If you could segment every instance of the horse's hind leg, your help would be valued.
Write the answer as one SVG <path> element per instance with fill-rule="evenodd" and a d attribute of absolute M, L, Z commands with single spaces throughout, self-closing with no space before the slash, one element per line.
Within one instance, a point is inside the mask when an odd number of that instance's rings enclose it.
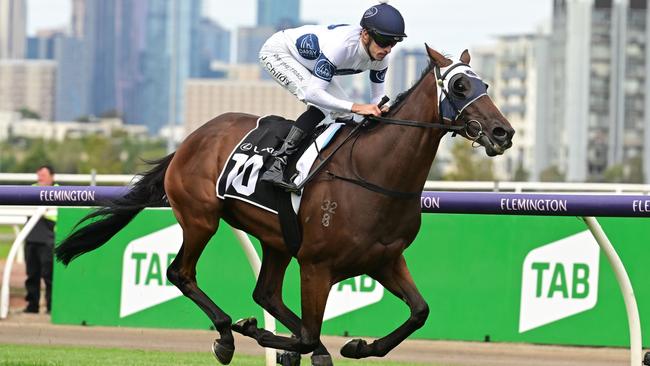
<path fill-rule="evenodd" d="M 407 321 L 401 325 L 390 334 L 369 344 L 360 339 L 355 339 L 346 343 L 341 350 L 341 355 L 350 358 L 362 358 L 372 356 L 382 357 L 399 344 L 416 330 L 423 326 L 429 314 L 429 309 L 427 304 L 415 285 L 406 264 L 404 257 L 400 256 L 392 265 L 387 265 L 378 272 L 371 275 L 396 296 L 404 301 L 409 306 L 411 314 Z"/>
<path fill-rule="evenodd" d="M 282 299 L 282 286 L 287 267 L 291 259 L 289 254 L 278 251 L 267 246 L 263 245 L 263 253 L 262 264 L 259 277 L 253 293 L 253 298 L 256 302 L 290 330 L 294 335 L 300 335 L 301 329 L 301 319 L 285 305 Z M 323 344 L 320 341 L 318 346 L 312 355 L 312 366 L 332 366 L 331 356 Z M 233 330 L 237 331 L 250 326 L 251 319 L 247 319 L 233 326 Z M 300 355 L 296 353 L 295 354 L 285 353 L 284 356 L 296 361 L 299 365 Z M 259 336 L 260 332 L 264 332 L 263 328 L 253 332 Z"/>
<path fill-rule="evenodd" d="M 219 362 L 225 365 L 231 361 L 234 351 L 234 340 L 231 330 L 231 318 L 210 299 L 199 287 L 196 281 L 196 264 L 202 252 L 209 240 L 217 230 L 219 219 L 215 211 L 210 218 L 201 219 L 199 215 L 178 217 L 183 229 L 183 244 L 178 254 L 167 270 L 167 278 L 180 289 L 183 294 L 189 298 L 205 312 L 214 325 L 220 336 L 213 345 L 213 351 Z"/>

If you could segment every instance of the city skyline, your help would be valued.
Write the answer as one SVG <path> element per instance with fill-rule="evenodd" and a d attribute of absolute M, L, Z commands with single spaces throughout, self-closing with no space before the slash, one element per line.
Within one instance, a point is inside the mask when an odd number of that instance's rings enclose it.
<path fill-rule="evenodd" d="M 437 50 L 456 56 L 464 49 L 495 42 L 497 36 L 511 34 L 532 33 L 542 28 L 547 29 L 550 22 L 552 1 L 548 0 L 538 0 L 527 2 L 512 0 L 495 0 L 489 3 L 465 0 L 451 2 L 439 0 L 430 1 L 430 11 L 422 11 L 422 3 L 412 0 L 393 0 L 388 3 L 401 10 L 407 23 L 406 30 L 409 37 L 400 46 L 407 48 L 420 48 L 426 42 Z M 372 0 L 365 0 L 352 2 L 344 0 L 330 0 L 325 7 L 316 0 L 301 0 L 301 20 L 324 24 L 337 23 L 357 24 L 359 18 L 365 9 L 379 2 Z M 257 19 L 257 0 L 242 0 L 224 7 L 222 0 L 204 0 L 203 13 L 229 30 L 234 30 L 238 27 L 255 26 Z M 33 35 L 38 29 L 64 27 L 68 24 L 71 11 L 70 0 L 28 0 L 28 34 Z M 455 30 L 441 34 L 441 30 Z"/>

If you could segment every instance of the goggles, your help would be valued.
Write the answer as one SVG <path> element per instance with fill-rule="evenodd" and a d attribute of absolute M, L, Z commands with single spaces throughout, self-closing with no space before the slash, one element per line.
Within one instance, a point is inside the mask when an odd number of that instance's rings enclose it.
<path fill-rule="evenodd" d="M 397 43 L 402 41 L 403 37 L 392 36 L 388 36 L 382 35 L 374 31 L 370 31 L 369 33 L 371 37 L 378 46 L 382 48 L 390 47 L 394 47 Z"/>

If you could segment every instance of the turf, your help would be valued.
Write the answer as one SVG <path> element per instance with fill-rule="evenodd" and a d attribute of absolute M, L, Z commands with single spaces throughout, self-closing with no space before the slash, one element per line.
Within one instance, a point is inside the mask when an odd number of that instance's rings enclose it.
<path fill-rule="evenodd" d="M 3 260 L 7 258 L 9 252 L 11 247 L 11 243 L 4 243 L 0 242 L 0 260 Z"/>
<path fill-rule="evenodd" d="M 98 366 L 149 365 L 163 366 L 170 365 L 206 365 L 215 366 L 219 364 L 209 352 L 169 352 L 146 350 L 118 349 L 79 347 L 15 345 L 2 344 L 0 348 L 0 365 L 7 366 Z M 423 364 L 388 362 L 380 360 L 363 361 L 349 360 L 336 360 L 334 364 L 344 366 L 414 366 Z M 234 366 L 254 366 L 265 365 L 264 357 L 255 357 L 236 354 L 231 363 Z M 310 365 L 309 357 L 303 357 L 302 365 Z"/>

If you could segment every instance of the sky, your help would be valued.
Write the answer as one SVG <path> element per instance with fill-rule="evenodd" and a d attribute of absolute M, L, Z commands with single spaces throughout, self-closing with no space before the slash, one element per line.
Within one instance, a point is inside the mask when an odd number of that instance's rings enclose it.
<path fill-rule="evenodd" d="M 543 28 L 548 29 L 551 15 L 552 0 L 393 0 L 388 3 L 399 9 L 405 19 L 407 39 L 399 46 L 411 48 L 422 47 L 425 42 L 436 50 L 453 55 L 459 55 L 463 49 L 489 45 L 497 36 L 535 32 Z M 338 24 L 342 23 L 357 24 L 363 12 L 369 7 L 379 2 L 375 0 L 301 0 L 301 18 L 305 21 L 313 21 L 323 24 Z M 253 26 L 256 20 L 256 0 L 238 0 L 234 2 L 226 0 L 204 0 L 204 14 L 215 20 L 228 29 L 233 30 L 240 26 Z M 65 26 L 70 16 L 70 0 L 28 0 L 28 34 L 33 34 L 39 29 Z"/>

